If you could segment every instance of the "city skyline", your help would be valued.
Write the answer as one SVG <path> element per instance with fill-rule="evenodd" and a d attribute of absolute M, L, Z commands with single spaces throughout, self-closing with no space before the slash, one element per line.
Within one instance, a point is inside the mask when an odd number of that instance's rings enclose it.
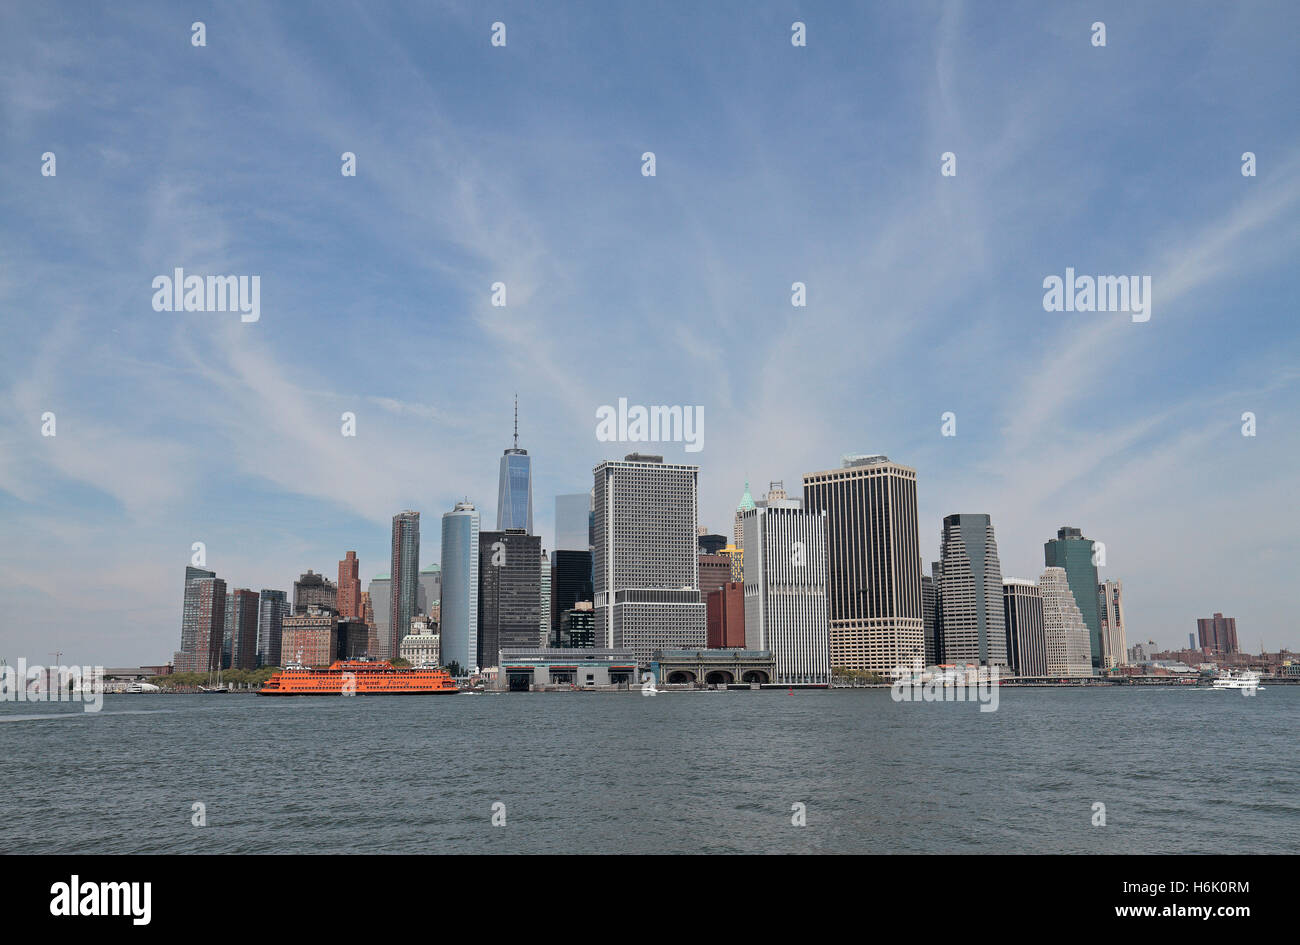
<path fill-rule="evenodd" d="M 410 507 L 427 521 L 421 567 L 437 559 L 427 526 L 468 495 L 494 523 L 504 423 L 516 389 L 525 408 L 536 533 L 554 550 L 553 496 L 587 492 L 593 467 L 639 449 L 700 466 L 700 524 L 727 536 L 744 482 L 795 481 L 851 452 L 884 453 L 916 469 L 920 556 L 935 561 L 943 516 L 976 508 L 996 522 L 1003 574 L 1039 575 L 1043 543 L 1069 522 L 1108 546 L 1100 579 L 1123 579 L 1128 642 L 1176 649 L 1207 613 L 1235 615 L 1245 649 L 1297 647 L 1288 569 L 1300 548 L 1286 515 L 1299 453 L 1300 329 L 1291 318 L 1300 190 L 1300 120 L 1275 106 L 1298 96 L 1289 43 L 1298 11 L 1262 18 L 1222 9 L 1209 30 L 1174 4 L 1109 14 L 1110 46 L 1092 49 L 1075 10 L 937 8 L 809 14 L 809 47 L 790 49 L 787 23 L 718 10 L 592 10 L 577 34 L 538 11 L 507 3 L 505 12 L 402 10 L 403 29 L 371 29 L 366 14 L 343 11 L 317 34 L 283 11 L 237 8 L 208 15 L 209 46 L 195 50 L 171 16 L 115 17 L 90 8 L 71 26 L 53 10 L 32 9 L 0 37 L 5 60 L 3 273 L 0 298 L 10 342 L 0 354 L 0 589 L 8 603 L 0 657 L 61 651 L 82 661 L 158 663 L 177 647 L 176 571 L 203 542 L 204 564 L 234 588 L 287 590 L 306 569 L 330 576 L 345 551 L 356 550 L 363 584 L 387 570 L 391 516 Z M 1155 304 L 1146 324 L 1112 314 L 1043 311 L 1042 279 L 1065 270 L 1151 273 Z M 150 279 L 183 266 L 187 272 L 260 274 L 261 318 L 152 310 Z M 595 438 L 596 410 L 620 400 L 703 406 L 708 422 L 701 452 L 676 443 L 606 443 Z M 92 94 L 140 105 L 92 117 L 83 104 Z M 510 46 L 492 49 L 486 28 L 498 14 L 510 21 Z M 1240 77 L 1229 50 L 1248 51 L 1255 68 L 1242 95 Z M 67 596 L 61 573 L 78 573 L 85 597 Z M 940 177 L 940 154 L 956 152 L 958 176 Z M 1240 175 L 1242 152 L 1258 155 L 1259 177 Z M 339 176 L 342 152 L 357 155 L 357 178 Z M 39 175 L 43 152 L 58 154 L 57 177 Z M 657 152 L 658 176 L 640 175 L 644 151 Z M 428 36 L 447 36 L 445 56 L 429 57 Z M 45 411 L 57 415 L 57 437 L 40 435 Z M 355 413 L 356 437 L 340 436 L 342 413 Z M 807 306 L 791 306 L 793 282 L 807 285 Z M 1240 435 L 1244 411 L 1258 418 L 1257 436 Z M 496 281 L 509 290 L 505 307 L 491 303 Z"/>

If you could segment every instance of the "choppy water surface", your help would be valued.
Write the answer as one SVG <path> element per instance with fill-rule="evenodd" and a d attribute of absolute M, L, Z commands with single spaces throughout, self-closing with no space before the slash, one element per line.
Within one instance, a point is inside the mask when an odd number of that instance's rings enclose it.
<path fill-rule="evenodd" d="M 887 691 L 572 694 L 268 699 L 249 696 L 107 695 L 103 712 L 89 715 L 70 705 L 0 704 L 0 748 L 7 774 L 0 810 L 8 852 L 760 852 L 1101 852 L 1105 853 L 1294 852 L 1300 840 L 1300 687 L 1270 687 L 1257 695 L 1180 689 L 1002 690 L 999 711 L 981 714 L 976 704 L 893 703 Z M 207 827 L 191 826 L 193 803 L 206 805 Z M 795 803 L 806 805 L 806 828 L 790 824 Z M 1092 827 L 1094 802 L 1105 804 L 1106 827 Z M 492 826 L 493 804 L 504 803 L 505 826 Z"/>

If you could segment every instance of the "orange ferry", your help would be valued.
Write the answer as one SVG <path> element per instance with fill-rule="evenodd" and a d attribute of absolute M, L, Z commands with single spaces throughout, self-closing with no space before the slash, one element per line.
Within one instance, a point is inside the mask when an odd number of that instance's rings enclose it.
<path fill-rule="evenodd" d="M 337 660 L 326 669 L 312 669 L 295 662 L 276 672 L 258 691 L 263 696 L 401 694 L 443 694 L 460 692 L 457 684 L 444 670 L 435 667 L 395 668 L 390 662 L 367 659 Z"/>

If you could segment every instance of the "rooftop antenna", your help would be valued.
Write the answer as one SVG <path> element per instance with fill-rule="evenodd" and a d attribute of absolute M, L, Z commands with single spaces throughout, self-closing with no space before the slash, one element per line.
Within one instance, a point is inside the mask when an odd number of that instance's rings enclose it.
<path fill-rule="evenodd" d="M 518 449 L 518 402 L 517 391 L 514 398 L 514 448 Z"/>

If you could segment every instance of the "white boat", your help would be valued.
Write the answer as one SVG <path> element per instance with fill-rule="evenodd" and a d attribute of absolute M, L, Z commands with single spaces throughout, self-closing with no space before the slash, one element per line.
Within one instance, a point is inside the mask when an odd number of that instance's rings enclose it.
<path fill-rule="evenodd" d="M 1212 689 L 1257 690 L 1264 689 L 1259 684 L 1261 674 L 1255 671 L 1245 671 L 1238 674 L 1231 671 L 1227 671 L 1215 677 L 1212 683 Z"/>

